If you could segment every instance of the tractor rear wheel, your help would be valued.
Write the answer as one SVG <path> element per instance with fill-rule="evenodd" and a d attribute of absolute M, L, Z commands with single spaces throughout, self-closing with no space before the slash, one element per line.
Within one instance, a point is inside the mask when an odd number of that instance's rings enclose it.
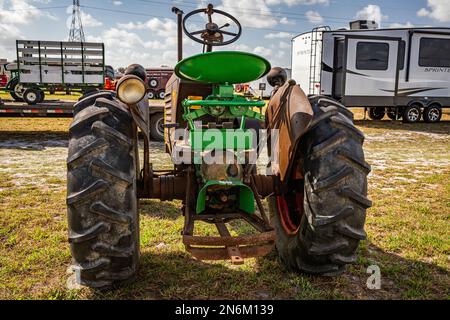
<path fill-rule="evenodd" d="M 69 152 L 67 163 L 68 170 L 67 179 L 67 198 L 70 247 L 73 259 L 72 269 L 75 273 L 77 283 L 91 287 L 108 287 L 133 277 L 137 271 L 139 255 L 139 227 L 136 173 L 136 158 L 135 129 L 130 111 L 109 92 L 101 92 L 87 96 L 75 105 L 75 116 L 70 128 Z"/>
<path fill-rule="evenodd" d="M 287 193 L 268 198 L 272 222 L 277 234 L 276 247 L 282 261 L 290 270 L 314 274 L 337 275 L 345 270 L 345 265 L 356 261 L 356 253 L 360 240 L 367 238 L 364 229 L 366 209 L 371 206 L 371 201 L 367 199 L 367 176 L 371 168 L 365 161 L 362 147 L 364 136 L 353 124 L 353 114 L 340 104 L 324 97 L 315 97 L 310 99 L 314 112 L 314 117 L 310 128 L 303 138 L 296 160 L 303 162 L 303 179 L 290 181 Z"/>

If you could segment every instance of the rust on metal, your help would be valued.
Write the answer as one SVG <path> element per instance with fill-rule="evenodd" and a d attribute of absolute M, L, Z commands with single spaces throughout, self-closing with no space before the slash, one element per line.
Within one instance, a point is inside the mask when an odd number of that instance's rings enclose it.
<path fill-rule="evenodd" d="M 192 254 L 192 256 L 199 260 L 225 260 L 230 259 L 228 250 L 225 248 L 206 248 L 186 246 L 186 250 Z M 274 247 L 273 243 L 254 246 L 244 246 L 239 248 L 241 257 L 244 259 L 247 258 L 257 257 L 266 255 L 270 253 Z"/>

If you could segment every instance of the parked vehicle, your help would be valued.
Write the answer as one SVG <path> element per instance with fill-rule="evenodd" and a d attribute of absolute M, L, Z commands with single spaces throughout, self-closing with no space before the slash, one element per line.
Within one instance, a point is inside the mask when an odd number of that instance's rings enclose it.
<path fill-rule="evenodd" d="M 69 91 L 78 91 L 87 92 L 103 88 L 107 71 L 104 64 L 104 47 L 103 43 L 71 42 L 41 41 L 17 40 L 16 43 L 17 57 L 18 57 L 17 63 L 8 65 L 8 69 L 14 71 L 15 76 L 11 78 L 7 85 L 6 89 L 9 90 L 14 100 L 19 101 L 24 101 L 30 104 L 34 104 L 42 102 L 45 97 L 44 90 L 55 91 L 63 88 Z"/>
<path fill-rule="evenodd" d="M 356 21 L 351 23 L 352 30 L 332 30 L 328 27 L 320 27 L 292 38 L 292 77 L 311 95 L 325 95 L 336 99 L 348 107 L 369 107 L 369 116 L 373 119 L 381 119 L 387 114 L 390 119 L 401 119 L 405 122 L 416 122 L 422 118 L 427 122 L 437 122 L 441 119 L 442 109 L 450 106 L 450 28 L 409 28 L 377 29 L 376 23 L 365 21 Z"/>
<path fill-rule="evenodd" d="M 367 198 L 367 176 L 371 167 L 364 161 L 363 134 L 353 125 L 353 114 L 338 102 L 322 96 L 308 98 L 298 85 L 288 79 L 282 68 L 272 68 L 266 59 L 251 53 L 232 51 L 211 51 L 214 47 L 230 44 L 239 39 L 242 33 L 241 23 L 229 14 L 210 5 L 184 15 L 180 9 L 172 8 L 178 19 L 178 62 L 166 88 L 164 133 L 166 150 L 175 165 L 164 170 L 154 170 L 150 161 L 148 103 L 146 96 L 146 70 L 138 65 L 131 65 L 117 85 L 116 94 L 105 92 L 85 97 L 76 105 L 74 120 L 71 124 L 67 163 L 67 196 L 69 239 L 75 282 L 89 287 L 110 288 L 136 277 L 140 253 L 139 228 L 139 199 L 181 200 L 184 225 L 181 235 L 186 249 L 198 260 L 216 260 L 229 259 L 234 264 L 243 264 L 245 258 L 267 255 L 276 247 L 280 260 L 289 270 L 314 274 L 338 275 L 344 272 L 347 264 L 355 262 L 359 242 L 367 237 L 364 228 L 366 209 L 372 205 Z M 269 137 L 279 148 L 268 142 L 268 152 L 281 158 L 272 167 L 272 175 L 258 174 L 252 155 L 257 156 L 258 137 L 251 130 L 258 130 L 265 123 L 272 134 L 278 129 L 280 136 Z M 235 94 L 233 84 L 252 81 L 266 75 L 269 83 L 277 90 L 268 105 L 265 119 L 262 110 L 266 104 L 264 100 Z M 186 36 L 202 45 L 204 53 L 182 59 L 182 30 Z M 252 231 L 237 236 L 230 233 L 227 224 L 235 219 L 248 224 Z M 218 236 L 201 235 L 202 229 L 195 229 L 199 222 L 212 224 L 218 229 Z M 203 30 L 189 30 L 191 18 L 200 14 L 207 23 Z M 268 211 L 260 200 L 268 197 Z M 231 21 L 220 28 L 225 18 Z"/>
<path fill-rule="evenodd" d="M 270 98 L 272 91 L 271 87 L 267 81 L 265 77 L 245 84 L 239 84 L 235 85 L 235 91 L 238 93 L 249 94 L 253 96 L 260 97 L 267 99 Z M 292 78 L 291 77 L 291 68 L 283 68 L 287 75 L 288 79 Z"/>
<path fill-rule="evenodd" d="M 148 92 L 148 99 L 164 99 L 165 95 L 165 89 L 167 82 L 173 74 L 173 69 L 166 67 L 160 68 L 152 68 L 146 69 L 148 81 L 148 85 L 150 89 Z"/>
<path fill-rule="evenodd" d="M 0 88 L 5 88 L 8 82 L 8 78 L 9 79 L 6 67 L 7 63 L 6 62 L 4 63 L 0 63 Z"/>

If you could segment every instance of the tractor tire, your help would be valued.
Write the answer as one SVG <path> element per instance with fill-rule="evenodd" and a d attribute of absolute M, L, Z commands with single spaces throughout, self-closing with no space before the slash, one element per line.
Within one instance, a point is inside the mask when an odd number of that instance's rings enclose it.
<path fill-rule="evenodd" d="M 134 141 L 135 127 L 129 110 L 111 94 L 102 92 L 85 97 L 74 106 L 75 116 L 70 128 L 69 152 L 67 162 L 67 196 L 69 240 L 73 260 L 72 267 L 78 284 L 96 288 L 111 287 L 134 276 L 138 268 L 139 252 L 139 226 L 136 172 L 136 145 Z"/>
<path fill-rule="evenodd" d="M 162 126 L 164 122 L 164 120 L 163 113 L 157 112 L 159 113 L 152 114 L 150 117 L 150 134 L 151 138 L 155 141 L 161 142 L 164 141 L 164 129 Z"/>
<path fill-rule="evenodd" d="M 384 118 L 385 114 L 385 108 L 383 107 L 371 107 L 369 110 L 369 115 L 370 119 L 375 120 L 381 120 Z"/>
<path fill-rule="evenodd" d="M 432 104 L 424 109 L 423 114 L 423 118 L 426 123 L 436 123 L 440 121 L 442 116 L 442 108 L 437 104 Z"/>
<path fill-rule="evenodd" d="M 12 79 L 10 83 L 10 90 L 11 88 L 10 94 L 14 101 L 15 100 L 17 102 L 22 102 L 24 101 L 23 96 L 24 91 L 23 89 L 22 91 L 23 87 L 19 82 L 19 79 L 17 78 L 13 79 Z"/>
<path fill-rule="evenodd" d="M 367 197 L 367 176 L 371 169 L 364 159 L 363 146 L 364 135 L 353 125 L 353 114 L 343 106 L 328 98 L 315 96 L 309 99 L 315 113 L 310 127 L 299 147 L 296 161 L 302 161 L 304 179 L 290 181 L 286 193 L 269 197 L 269 209 L 273 226 L 277 234 L 276 247 L 282 262 L 292 271 L 331 276 L 342 274 L 347 264 L 356 262 L 356 252 L 360 241 L 366 239 L 364 228 L 366 211 L 372 204 Z"/>

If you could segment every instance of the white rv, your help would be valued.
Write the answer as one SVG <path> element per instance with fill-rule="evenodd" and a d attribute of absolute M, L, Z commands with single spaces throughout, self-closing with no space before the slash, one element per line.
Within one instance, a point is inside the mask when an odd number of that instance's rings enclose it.
<path fill-rule="evenodd" d="M 438 122 L 442 114 L 442 107 L 450 107 L 450 28 L 414 28 L 376 29 L 376 24 L 365 21 L 351 22 L 351 30 L 331 30 L 327 27 L 314 28 L 312 32 L 300 34 L 292 39 L 292 77 L 310 95 L 326 95 L 338 100 L 348 107 L 368 107 L 371 119 L 382 119 L 386 113 L 392 119 L 402 119 L 406 122 L 418 122 L 421 117 L 428 122 Z"/>

